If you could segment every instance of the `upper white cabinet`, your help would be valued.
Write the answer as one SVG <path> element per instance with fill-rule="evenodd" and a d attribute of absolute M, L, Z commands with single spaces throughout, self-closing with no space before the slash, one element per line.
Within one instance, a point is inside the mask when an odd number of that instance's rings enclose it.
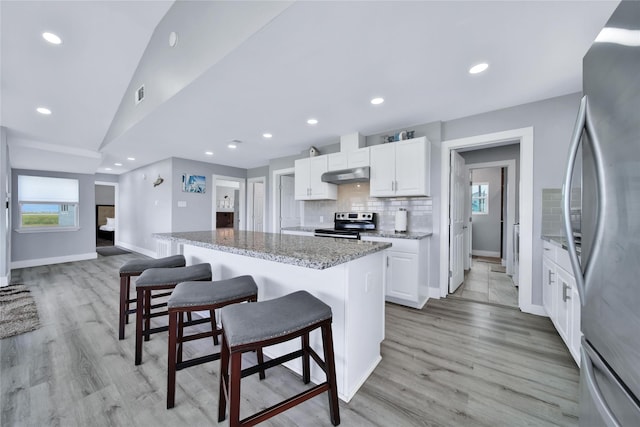
<path fill-rule="evenodd" d="M 327 155 L 328 159 L 328 170 L 331 171 L 341 170 L 351 168 L 370 166 L 370 151 L 369 147 L 362 148 L 345 152 L 332 153 Z"/>
<path fill-rule="evenodd" d="M 326 183 L 321 181 L 321 175 L 328 171 L 328 155 L 323 155 L 297 160 L 295 162 L 295 183 L 294 188 L 296 200 L 319 200 L 326 199 L 337 200 L 337 186 L 334 184 Z"/>
<path fill-rule="evenodd" d="M 417 196 L 430 196 L 430 155 L 431 149 L 429 141 L 425 137 L 421 137 L 387 144 L 382 144 L 370 147 L 370 164 L 371 168 L 370 195 L 374 197 Z"/>

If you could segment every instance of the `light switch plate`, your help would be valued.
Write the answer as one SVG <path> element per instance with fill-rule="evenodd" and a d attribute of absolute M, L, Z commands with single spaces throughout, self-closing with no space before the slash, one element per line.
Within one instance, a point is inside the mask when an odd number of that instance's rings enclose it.
<path fill-rule="evenodd" d="M 178 201 L 177 206 L 180 207 L 187 207 L 187 202 L 185 201 Z"/>

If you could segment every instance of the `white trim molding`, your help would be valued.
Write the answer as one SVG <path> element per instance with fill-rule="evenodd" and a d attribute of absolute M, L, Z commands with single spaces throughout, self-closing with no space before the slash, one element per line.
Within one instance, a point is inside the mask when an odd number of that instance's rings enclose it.
<path fill-rule="evenodd" d="M 5 276 L 0 276 L 0 287 L 8 286 L 10 284 L 11 280 L 11 274 L 9 271 L 8 274 Z"/>
<path fill-rule="evenodd" d="M 534 314 L 539 314 L 538 306 L 532 304 L 533 256 L 533 150 L 534 134 L 533 127 L 522 128 L 452 140 L 442 141 L 441 160 L 441 195 L 442 199 L 440 217 L 441 236 L 440 243 L 440 254 L 449 254 L 449 205 L 450 191 L 449 187 L 450 165 L 450 151 L 465 148 L 471 148 L 478 149 L 515 141 L 520 142 L 520 203 L 519 216 L 520 228 L 519 307 L 522 311 Z M 442 255 L 440 259 L 440 294 L 444 296 L 448 295 L 448 282 L 449 260 L 447 255 Z"/>
<path fill-rule="evenodd" d="M 472 250 L 472 255 L 479 256 L 489 257 L 493 257 L 497 258 L 500 257 L 500 252 L 498 251 L 477 250 Z"/>
<path fill-rule="evenodd" d="M 45 265 L 49 265 L 70 262 L 97 259 L 97 252 L 89 252 L 89 253 L 69 255 L 65 256 L 44 258 L 35 259 L 18 261 L 14 261 L 10 264 L 12 269 L 33 267 Z"/>

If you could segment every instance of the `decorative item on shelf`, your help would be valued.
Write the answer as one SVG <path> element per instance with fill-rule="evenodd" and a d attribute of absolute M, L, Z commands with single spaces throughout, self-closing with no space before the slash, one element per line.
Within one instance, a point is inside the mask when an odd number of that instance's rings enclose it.
<path fill-rule="evenodd" d="M 309 150 L 309 156 L 312 157 L 318 156 L 320 154 L 318 149 L 316 147 L 312 146 L 311 146 Z"/>
<path fill-rule="evenodd" d="M 401 131 L 392 135 L 386 135 L 382 136 L 382 143 L 388 143 L 400 141 L 414 138 L 415 133 L 414 129 L 410 131 Z"/>
<path fill-rule="evenodd" d="M 154 181 L 153 186 L 156 187 L 163 183 L 164 181 L 164 179 L 159 175 L 158 174 L 158 178 Z"/>

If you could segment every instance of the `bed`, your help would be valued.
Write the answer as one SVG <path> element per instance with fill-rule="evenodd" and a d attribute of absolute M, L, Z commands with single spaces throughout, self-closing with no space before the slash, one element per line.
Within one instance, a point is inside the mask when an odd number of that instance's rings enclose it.
<path fill-rule="evenodd" d="M 115 225 L 115 205 L 96 205 L 96 223 L 97 229 L 95 238 L 108 240 L 114 243 Z"/>

